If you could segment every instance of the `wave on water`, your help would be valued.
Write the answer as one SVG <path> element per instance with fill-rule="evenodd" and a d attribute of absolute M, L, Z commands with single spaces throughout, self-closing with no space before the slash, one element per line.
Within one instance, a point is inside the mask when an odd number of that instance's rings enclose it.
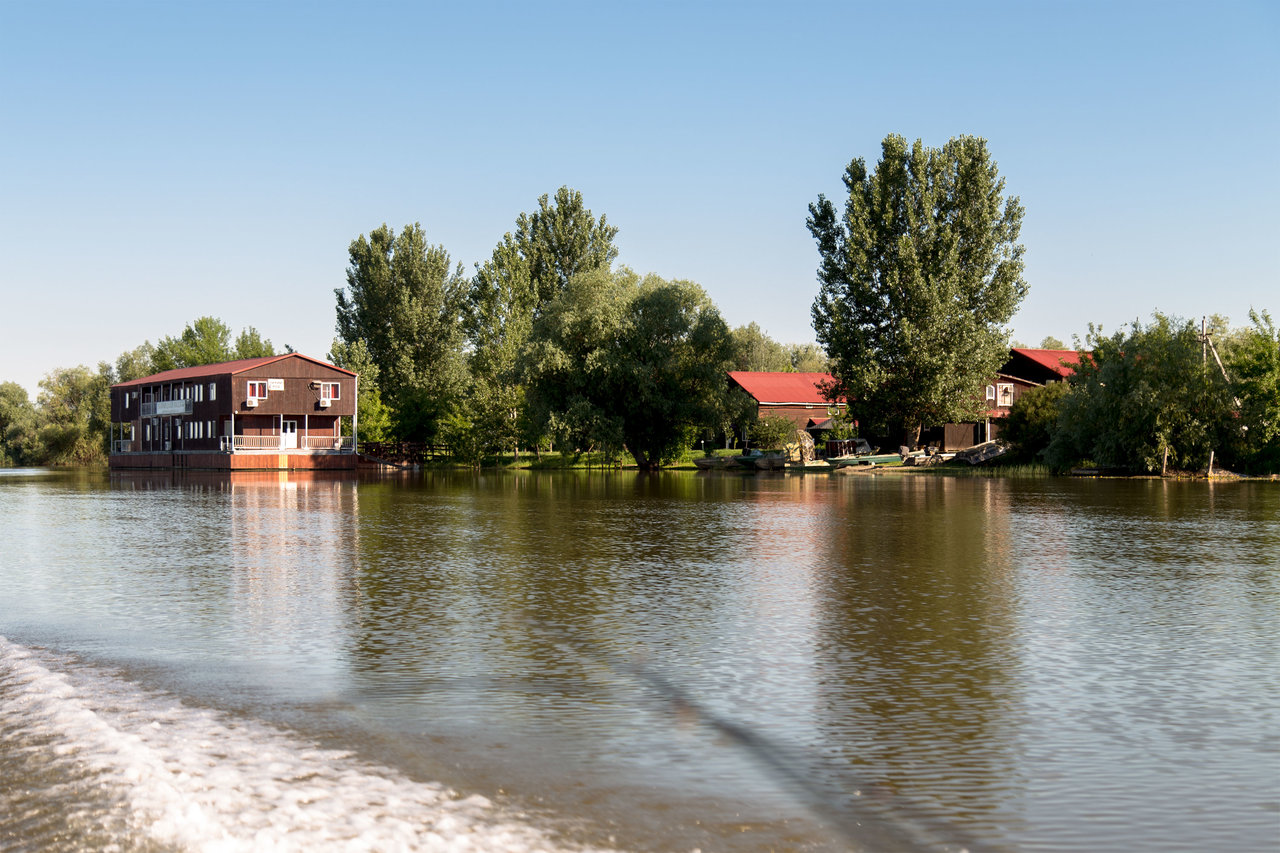
<path fill-rule="evenodd" d="M 324 749 L 263 723 L 184 705 L 174 697 L 144 692 L 130 682 L 67 657 L 0 639 L 0 847 L 6 850 L 73 849 L 240 851 L 375 851 L 541 851 L 564 848 L 544 831 L 478 795 L 462 796 L 442 785 L 413 781 L 388 768 L 362 762 L 350 753 Z"/>

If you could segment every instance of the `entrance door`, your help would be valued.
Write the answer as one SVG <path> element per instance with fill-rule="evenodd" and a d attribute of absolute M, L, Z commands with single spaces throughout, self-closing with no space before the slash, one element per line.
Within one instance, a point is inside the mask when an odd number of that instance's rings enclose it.
<path fill-rule="evenodd" d="M 281 449 L 295 449 L 298 447 L 297 424 L 296 420 L 282 420 L 281 437 Z"/>

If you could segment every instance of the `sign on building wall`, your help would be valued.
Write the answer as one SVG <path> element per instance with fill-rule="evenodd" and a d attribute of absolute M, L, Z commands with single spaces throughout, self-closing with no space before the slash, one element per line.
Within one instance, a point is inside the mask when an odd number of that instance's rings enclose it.
<path fill-rule="evenodd" d="M 267 387 L 268 391 L 284 391 L 284 380 L 281 378 L 268 378 L 267 383 Z"/>

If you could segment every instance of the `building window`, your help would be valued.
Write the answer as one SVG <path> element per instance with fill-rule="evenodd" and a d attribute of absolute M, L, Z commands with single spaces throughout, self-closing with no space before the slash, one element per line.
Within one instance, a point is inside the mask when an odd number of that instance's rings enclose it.
<path fill-rule="evenodd" d="M 321 383 L 321 400 L 340 400 L 340 385 L 337 383 Z"/>
<path fill-rule="evenodd" d="M 267 398 L 267 383 L 264 381 L 250 381 L 246 384 L 248 389 L 247 394 L 250 399 L 257 399 L 259 400 Z"/>
<path fill-rule="evenodd" d="M 203 385 L 198 384 L 194 386 L 195 400 L 197 402 L 203 402 Z"/>
<path fill-rule="evenodd" d="M 997 405 L 1003 407 L 1008 407 L 1012 406 L 1014 395 L 1014 385 L 1011 383 L 999 383 L 997 391 Z"/>
<path fill-rule="evenodd" d="M 208 388 L 208 398 L 211 402 L 216 400 L 216 383 L 210 381 Z"/>
<path fill-rule="evenodd" d="M 986 385 L 986 400 L 992 402 L 996 400 L 996 389 L 994 385 Z"/>

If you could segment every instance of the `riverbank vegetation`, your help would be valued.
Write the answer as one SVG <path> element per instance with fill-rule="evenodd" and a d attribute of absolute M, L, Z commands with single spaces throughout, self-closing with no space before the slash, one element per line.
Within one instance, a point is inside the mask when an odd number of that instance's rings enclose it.
<path fill-rule="evenodd" d="M 1042 462 L 1059 472 L 1078 467 L 1137 474 L 1207 470 L 1211 462 L 1220 468 L 1255 474 L 1280 472 L 1280 335 L 1267 311 L 1250 311 L 1250 326 L 1232 329 L 1224 317 L 1202 327 L 1194 322 L 1156 313 L 1148 325 L 1137 321 L 1110 335 L 1092 326 L 1082 346 L 1081 363 L 1067 382 L 1052 384 L 1023 395 L 1013 406 L 1003 434 L 1020 460 Z"/>
<path fill-rule="evenodd" d="M 780 344 L 753 322 L 731 330 L 706 292 L 694 282 L 635 272 L 617 262 L 616 227 L 586 207 L 582 194 L 566 186 L 537 200 L 470 275 L 416 223 L 398 228 L 382 224 L 349 243 L 345 286 L 334 290 L 336 334 L 326 358 L 359 374 L 358 425 L 361 442 L 397 441 L 444 447 L 452 465 L 621 465 L 652 469 L 686 458 L 692 447 L 780 446 L 795 425 L 756 417 L 754 401 L 725 383 L 726 370 L 832 372 L 829 395 L 849 400 L 849 418 L 836 426 L 916 446 L 923 426 L 983 420 L 988 406 L 982 392 L 1008 356 L 1009 322 L 1024 296 L 1021 203 L 1006 188 L 984 139 L 959 137 L 936 149 L 890 134 L 873 171 L 858 157 L 845 169 L 842 208 L 820 195 L 806 222 L 817 244 L 819 292 L 811 310 L 818 344 Z M 1091 325 L 1076 375 L 1019 397 L 1003 427 L 1015 463 L 1064 471 L 1080 465 L 1133 473 L 1207 467 L 1210 458 L 1248 472 L 1280 471 L 1280 336 L 1265 310 L 1240 329 L 1219 318 L 1202 334 L 1192 323 L 1157 313 L 1151 324 L 1135 323 L 1109 336 Z M 236 336 L 216 317 L 199 317 L 177 334 L 142 343 L 107 363 L 54 370 L 43 379 L 35 402 L 17 383 L 0 383 L 0 466 L 102 464 L 107 453 L 110 385 L 169 369 L 274 354 L 274 345 L 251 326 Z"/>

